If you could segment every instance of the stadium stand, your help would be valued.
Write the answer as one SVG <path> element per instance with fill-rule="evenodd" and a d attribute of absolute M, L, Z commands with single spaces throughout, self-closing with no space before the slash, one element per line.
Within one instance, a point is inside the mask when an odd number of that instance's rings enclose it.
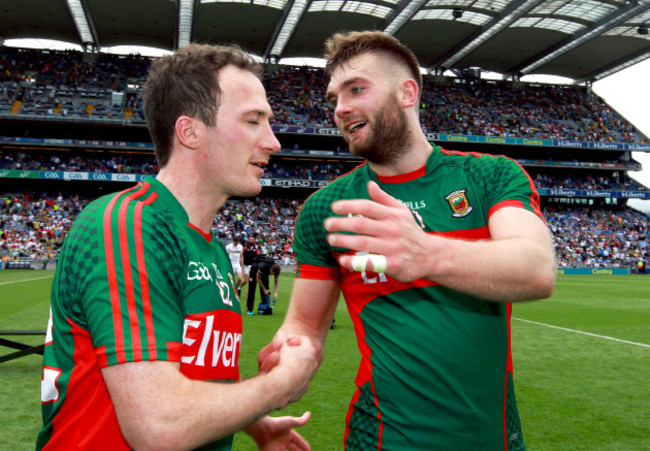
<path fill-rule="evenodd" d="M 88 55 L 73 51 L 65 52 L 0 48 L 0 58 L 0 162 L 0 257 L 3 261 L 26 262 L 37 268 L 44 259 L 53 261 L 72 221 L 89 200 L 103 193 L 113 192 L 148 175 L 156 174 L 158 169 L 144 124 L 140 91 L 151 59 L 142 56 Z M 649 261 L 649 216 L 626 207 L 626 198 L 650 196 L 647 189 L 629 177 L 627 172 L 641 169 L 631 157 L 630 146 L 648 144 L 648 139 L 597 96 L 584 87 L 426 76 L 420 116 L 424 130 L 437 139 L 447 133 L 456 138 L 438 142 L 446 148 L 508 155 L 526 168 L 540 191 L 547 220 L 554 234 L 559 267 L 601 267 L 634 268 L 639 260 Z M 320 68 L 279 66 L 265 73 L 265 82 L 275 117 L 276 131 L 283 147 L 265 170 L 263 198 L 229 200 L 214 220 L 213 234 L 227 243 L 237 233 L 256 243 L 260 249 L 289 264 L 293 262 L 293 225 L 302 201 L 315 189 L 355 167 L 361 161 L 349 154 L 333 126 L 331 107 L 324 102 L 324 73 Z M 524 138 L 524 143 L 513 144 L 509 138 Z M 481 143 L 472 142 L 473 137 L 483 137 Z"/>
<path fill-rule="evenodd" d="M 645 143 L 649 141 L 598 96 L 581 86 L 527 84 L 488 80 L 467 81 L 448 77 L 426 77 L 422 100 L 422 124 L 425 131 L 471 135 L 634 143 Z M 85 61 L 83 53 L 1 47 L 0 52 L 0 115 L 87 118 L 144 123 L 141 89 L 151 58 L 134 55 L 120 55 L 98 54 L 93 62 Z M 322 69 L 284 66 L 265 74 L 265 82 L 277 124 L 334 128 L 330 108 L 324 101 L 325 76 Z"/>

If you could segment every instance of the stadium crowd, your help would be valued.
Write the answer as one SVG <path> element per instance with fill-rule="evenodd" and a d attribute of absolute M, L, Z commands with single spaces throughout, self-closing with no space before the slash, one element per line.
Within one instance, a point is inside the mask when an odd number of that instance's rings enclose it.
<path fill-rule="evenodd" d="M 549 209 L 545 210 L 545 216 L 554 236 L 558 267 L 573 267 L 577 266 L 596 267 L 623 267 L 633 265 L 639 261 L 643 261 L 647 266 L 650 255 L 650 217 L 628 208 L 620 211 L 594 210 L 570 208 L 561 210 Z"/>
<path fill-rule="evenodd" d="M 650 216 L 629 208 L 614 210 L 584 208 L 548 207 L 543 212 L 554 235 L 558 267 L 633 267 L 640 259 L 648 265 L 650 257 Z M 0 200 L 0 257 L 3 261 L 20 259 L 55 260 L 65 235 L 76 216 L 90 199 L 67 193 L 52 195 L 30 193 L 4 194 Z M 274 199 L 258 197 L 254 199 L 229 200 L 214 219 L 213 236 L 228 244 L 237 234 L 259 253 L 265 253 L 286 264 L 295 264 L 292 246 L 294 224 L 302 202 L 294 199 Z"/>
<path fill-rule="evenodd" d="M 154 175 L 159 171 L 154 156 L 116 156 L 112 154 L 106 158 L 91 158 L 87 156 L 69 155 L 49 152 L 45 153 L 0 151 L 0 169 L 25 170 L 72 171 L 103 173 L 116 173 Z M 529 169 L 537 188 L 556 189 L 621 190 L 646 191 L 646 187 L 636 182 L 626 175 L 620 175 L 616 172 L 604 171 L 600 176 L 587 175 L 583 177 L 551 175 L 546 172 L 539 172 Z M 270 165 L 265 169 L 265 177 L 269 178 L 331 181 L 349 171 L 361 162 L 354 161 L 330 162 L 284 159 L 271 159 Z"/>
<path fill-rule="evenodd" d="M 426 76 L 422 97 L 421 122 L 426 132 L 472 135 L 634 143 L 648 142 L 647 138 L 586 87 L 516 83 L 490 80 L 462 80 L 455 78 Z M 91 62 L 80 52 L 19 49 L 2 47 L 0 51 L 0 114 L 54 115 L 137 121 L 143 122 L 141 89 L 151 58 L 134 55 L 96 54 Z M 318 127 L 333 127 L 331 107 L 324 101 L 325 77 L 321 68 L 278 66 L 265 74 L 265 84 L 277 124 Z"/>
<path fill-rule="evenodd" d="M 421 124 L 427 132 L 473 135 L 638 143 L 649 142 L 601 99 L 583 87 L 532 84 L 426 76 L 422 98 Z M 140 86 L 144 82 L 151 58 L 134 55 L 84 54 L 74 51 L 30 50 L 0 47 L 0 114 L 98 117 L 113 120 L 144 121 Z M 547 208 L 546 216 L 555 236 L 558 266 L 629 266 L 649 256 L 649 216 L 628 208 L 617 210 Z M 54 259 L 73 220 L 89 200 L 75 194 L 6 193 L 0 201 L 0 256 L 3 260 L 23 258 Z M 293 225 L 301 204 L 298 200 L 257 198 L 253 200 L 231 200 L 226 203 L 215 219 L 213 230 L 216 237 L 226 242 L 239 235 L 260 252 L 270 254 L 287 263 L 293 262 Z M 277 124 L 319 127 L 333 127 L 331 106 L 324 101 L 325 78 L 322 68 L 277 66 L 265 74 L 265 84 Z M 110 156 L 49 152 L 2 150 L 0 154 L 0 169 L 74 171 L 143 174 L 155 174 L 159 170 L 153 157 L 148 155 Z M 578 177 L 565 175 L 556 169 L 540 171 L 531 167 L 530 172 L 538 188 L 605 190 L 646 190 L 626 175 L 610 171 Z M 266 170 L 266 177 L 319 180 L 332 180 L 357 165 L 354 161 L 333 162 L 274 159 Z"/>
<path fill-rule="evenodd" d="M 89 201 L 78 195 L 72 195 L 68 193 L 60 193 L 56 195 L 37 195 L 33 193 L 13 193 L 0 196 L 0 260 L 5 261 L 18 260 L 24 258 L 35 260 L 51 260 L 56 258 L 65 237 L 72 223 L 78 214 Z"/>

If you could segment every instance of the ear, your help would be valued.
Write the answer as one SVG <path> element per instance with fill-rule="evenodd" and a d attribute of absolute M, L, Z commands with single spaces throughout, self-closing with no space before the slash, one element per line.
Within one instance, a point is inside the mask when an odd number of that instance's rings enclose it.
<path fill-rule="evenodd" d="M 410 78 L 405 80 L 400 83 L 400 93 L 401 97 L 400 100 L 403 108 L 414 106 L 418 101 L 419 93 L 418 84 L 414 79 Z"/>
<path fill-rule="evenodd" d="M 201 133 L 199 129 L 202 124 L 200 121 L 186 116 L 180 116 L 175 123 L 175 135 L 180 144 L 189 149 L 195 149 L 199 147 Z"/>

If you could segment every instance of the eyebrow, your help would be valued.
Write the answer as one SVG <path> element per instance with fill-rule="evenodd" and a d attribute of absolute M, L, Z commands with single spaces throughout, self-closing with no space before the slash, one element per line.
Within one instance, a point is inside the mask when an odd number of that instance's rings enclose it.
<path fill-rule="evenodd" d="M 345 81 L 341 84 L 340 88 L 341 92 L 343 90 L 349 86 L 356 83 L 357 82 L 363 79 L 360 77 L 355 77 Z M 325 100 L 330 103 L 333 103 L 333 97 L 337 97 L 330 91 L 329 90 L 326 94 Z"/>
<path fill-rule="evenodd" d="M 273 119 L 275 116 L 272 110 L 267 111 L 263 110 L 254 109 L 245 112 L 241 115 L 244 117 L 251 115 L 255 115 L 257 121 L 261 118 L 265 117 L 269 120 Z"/>

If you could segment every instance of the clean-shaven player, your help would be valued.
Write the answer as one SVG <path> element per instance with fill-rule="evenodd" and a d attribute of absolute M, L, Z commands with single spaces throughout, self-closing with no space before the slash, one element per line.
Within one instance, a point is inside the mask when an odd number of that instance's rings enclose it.
<path fill-rule="evenodd" d="M 242 318 L 230 262 L 223 246 L 209 232 L 219 209 L 230 196 L 253 196 L 261 191 L 260 179 L 271 154 L 281 148 L 268 123 L 272 114 L 260 77 L 260 67 L 236 46 L 190 45 L 153 62 L 144 89 L 146 118 L 160 168 L 159 174 L 130 189 L 103 197 L 86 206 L 74 223 L 61 252 L 52 289 L 51 314 L 45 349 L 41 390 L 43 425 L 37 440 L 37 449 L 157 449 L 193 449 L 230 450 L 234 432 L 244 428 L 264 450 L 309 449 L 308 443 L 292 428 L 305 424 L 309 416 L 272 418 L 265 414 L 300 398 L 317 366 L 316 353 L 307 340 L 298 346 L 282 346 L 280 363 L 269 372 L 240 381 L 238 361 L 242 339 Z"/>

